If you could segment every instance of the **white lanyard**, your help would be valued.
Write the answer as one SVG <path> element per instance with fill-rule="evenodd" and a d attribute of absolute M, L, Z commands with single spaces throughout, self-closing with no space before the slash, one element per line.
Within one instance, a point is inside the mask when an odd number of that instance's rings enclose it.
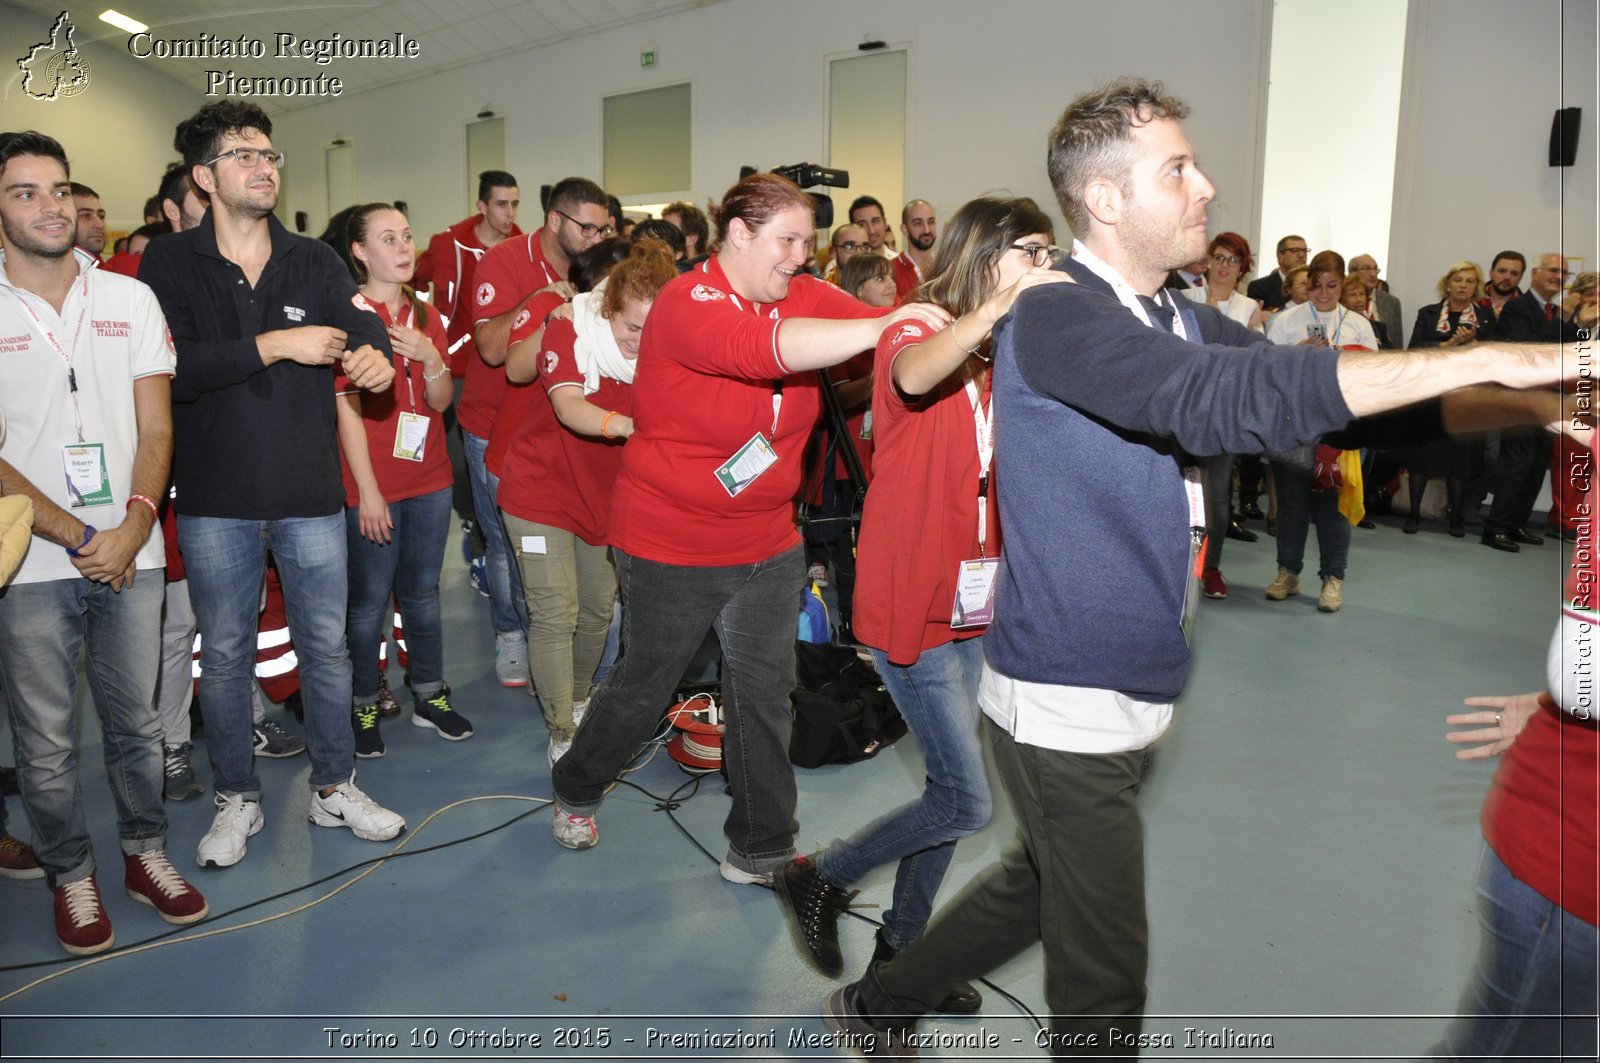
<path fill-rule="evenodd" d="M 40 334 L 63 362 L 67 370 L 69 393 L 73 408 L 75 425 L 79 443 L 85 443 L 83 423 L 78 397 L 78 386 L 71 355 L 62 345 L 53 332 L 25 298 L 12 286 L 6 288 L 22 305 Z M 76 351 L 89 306 L 89 272 L 85 268 L 82 272 L 82 303 L 72 343 L 72 352 Z"/>
<path fill-rule="evenodd" d="M 1112 287 L 1114 293 L 1120 302 L 1131 311 L 1148 327 L 1155 327 L 1140 301 L 1136 292 L 1118 272 L 1096 256 L 1079 241 L 1075 240 L 1070 254 Z M 1188 340 L 1182 314 L 1173 306 L 1174 315 L 1172 332 L 1181 338 Z"/>
<path fill-rule="evenodd" d="M 993 422 L 993 405 L 992 398 L 988 410 L 983 409 L 981 396 L 975 380 L 969 377 L 965 383 L 965 390 L 973 408 L 975 427 L 975 435 L 980 467 L 979 472 L 977 513 L 979 553 L 980 558 L 986 557 L 987 523 L 987 503 L 989 491 L 989 475 L 994 453 Z"/>
<path fill-rule="evenodd" d="M 782 404 L 783 380 L 780 378 L 774 382 L 774 389 L 772 401 L 773 418 L 768 441 L 775 441 Z M 725 293 L 735 307 L 742 311 L 747 309 L 736 293 L 731 292 Z M 747 310 L 760 317 L 760 304 L 751 303 Z M 775 305 L 768 315 L 774 320 L 781 320 Z M 709 275 L 708 263 L 702 263 L 700 269 Z"/>

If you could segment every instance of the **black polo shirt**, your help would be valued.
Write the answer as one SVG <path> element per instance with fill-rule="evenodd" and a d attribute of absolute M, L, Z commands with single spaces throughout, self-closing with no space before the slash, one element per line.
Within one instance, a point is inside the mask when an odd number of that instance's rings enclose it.
<path fill-rule="evenodd" d="M 153 289 L 165 314 L 178 356 L 173 388 L 174 476 L 179 514 L 261 520 L 322 516 L 342 511 L 344 502 L 336 428 L 334 376 L 339 367 L 312 367 L 286 360 L 264 367 L 254 339 L 263 332 L 313 325 L 332 326 L 346 331 L 351 351 L 367 343 L 393 355 L 387 334 L 378 315 L 357 307 L 355 282 L 338 255 L 326 243 L 289 233 L 273 215 L 267 218 L 273 250 L 253 289 L 240 267 L 220 254 L 210 212 L 197 228 L 152 241 L 142 257 L 138 278 Z"/>

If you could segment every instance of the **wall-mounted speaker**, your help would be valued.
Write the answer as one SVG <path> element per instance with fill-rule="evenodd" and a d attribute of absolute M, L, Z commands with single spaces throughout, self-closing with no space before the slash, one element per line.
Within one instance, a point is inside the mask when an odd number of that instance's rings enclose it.
<path fill-rule="evenodd" d="M 1549 147 L 1549 165 L 1553 167 L 1568 167 L 1574 165 L 1576 160 L 1581 111 L 1580 107 L 1568 107 L 1554 111 Z"/>

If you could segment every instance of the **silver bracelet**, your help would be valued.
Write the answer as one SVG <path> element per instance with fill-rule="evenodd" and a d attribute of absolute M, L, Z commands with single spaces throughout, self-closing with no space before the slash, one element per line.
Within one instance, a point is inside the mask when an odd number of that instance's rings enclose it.
<path fill-rule="evenodd" d="M 449 367 L 448 363 L 442 361 L 440 369 L 434 373 L 424 372 L 423 376 L 424 382 L 431 383 L 440 379 L 449 374 Z"/>
<path fill-rule="evenodd" d="M 976 355 L 981 345 L 982 340 L 980 339 L 979 344 L 969 348 L 961 344 L 956 333 L 956 326 L 962 318 L 957 318 L 950 323 L 949 329 L 953 343 L 965 354 L 969 356 Z"/>

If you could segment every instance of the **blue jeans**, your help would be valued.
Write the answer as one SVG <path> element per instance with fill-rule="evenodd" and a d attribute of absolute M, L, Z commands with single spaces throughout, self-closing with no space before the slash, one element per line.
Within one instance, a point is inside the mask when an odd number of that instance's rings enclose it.
<path fill-rule="evenodd" d="M 512 552 L 497 504 L 499 478 L 487 469 L 485 461 L 488 439 L 462 430 L 477 525 L 481 530 L 486 542 L 485 561 L 490 597 L 490 617 L 497 636 L 510 633 L 526 634 L 526 625 L 518 611 L 521 590 L 512 569 Z"/>
<path fill-rule="evenodd" d="M 1516 878 L 1494 852 L 1486 847 L 1478 887 L 1482 943 L 1475 970 L 1459 1005 L 1460 1015 L 1447 1029 L 1443 1043 L 1432 1050 L 1429 1056 L 1448 1058 L 1594 1059 L 1597 1053 L 1595 1015 L 1600 930 L 1559 907 Z"/>
<path fill-rule="evenodd" d="M 318 789 L 351 779 L 354 766 L 354 739 L 350 721 L 351 668 L 345 635 L 348 586 L 346 537 L 343 514 L 267 521 L 185 515 L 179 522 L 179 536 L 189 578 L 190 595 L 201 637 L 199 696 L 216 792 L 259 800 L 262 784 L 253 769 L 251 690 L 261 592 L 268 549 L 276 561 L 300 672 L 312 788 Z"/>
<path fill-rule="evenodd" d="M 410 682 L 414 694 L 424 698 L 437 693 L 444 686 L 442 625 L 439 600 L 439 579 L 451 523 L 451 490 L 445 487 L 423 496 L 388 503 L 393 527 L 388 545 L 375 544 L 361 535 L 358 508 L 346 508 L 345 517 L 349 558 L 348 641 L 352 664 L 352 706 L 375 704 L 379 693 L 378 655 L 391 596 L 397 600 L 404 625 Z"/>
<path fill-rule="evenodd" d="M 847 839 L 837 840 L 816 858 L 818 870 L 834 884 L 847 888 L 874 867 L 898 860 L 892 906 L 883 916 L 883 941 L 898 952 L 919 936 L 931 913 L 934 897 L 953 857 L 956 840 L 982 829 L 992 814 L 992 799 L 985 769 L 979 731 L 978 685 L 983 662 L 982 638 L 968 638 L 924 651 L 914 665 L 902 667 L 891 664 L 883 650 L 871 650 L 881 678 L 923 750 L 927 783 L 921 799 L 890 812 Z"/>
<path fill-rule="evenodd" d="M 23 806 L 33 829 L 35 852 L 52 887 L 88 878 L 96 870 L 79 785 L 76 670 L 80 651 L 87 642 L 86 674 L 101 723 L 104 761 L 117 809 L 122 852 L 127 854 L 164 849 L 167 824 L 163 803 L 163 752 L 154 696 L 160 660 L 160 629 L 164 583 L 160 569 L 139 570 L 134 583 L 117 594 L 107 585 L 80 578 L 14 585 L 0 592 L 0 698 L 10 719 Z M 60 549 L 36 539 L 33 549 Z"/>
<path fill-rule="evenodd" d="M 799 594 L 804 574 L 803 548 L 798 545 L 767 560 L 749 565 L 693 567 L 654 562 L 613 551 L 623 606 L 622 654 L 604 684 L 591 695 L 590 707 L 570 749 L 553 768 L 552 782 L 557 804 L 572 815 L 592 816 L 618 773 L 650 737 L 708 629 L 713 627 L 722 645 L 726 728 L 722 746 L 733 799 L 724 829 L 730 844 L 728 862 L 747 872 L 764 873 L 794 857 L 796 786 L 788 751 L 792 720 L 789 696 L 795 685 L 794 647 Z"/>
<path fill-rule="evenodd" d="M 1315 522 L 1319 554 L 1319 578 L 1345 578 L 1352 532 L 1350 522 L 1338 509 L 1338 490 L 1312 490 L 1311 474 L 1273 460 L 1278 505 L 1277 553 L 1278 565 L 1297 575 L 1301 573 L 1309 525 Z"/>

